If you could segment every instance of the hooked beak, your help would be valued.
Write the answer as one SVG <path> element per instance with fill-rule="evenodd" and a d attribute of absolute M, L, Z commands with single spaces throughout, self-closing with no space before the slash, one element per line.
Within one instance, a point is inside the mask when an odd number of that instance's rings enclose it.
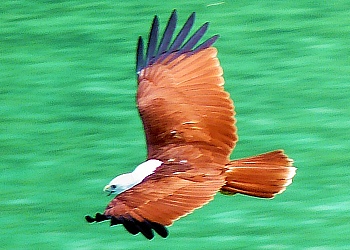
<path fill-rule="evenodd" d="M 108 192 L 110 194 L 106 195 L 109 196 L 114 192 L 112 191 L 111 190 L 111 184 L 110 186 L 109 184 L 105 186 L 103 190 L 104 192 Z"/>

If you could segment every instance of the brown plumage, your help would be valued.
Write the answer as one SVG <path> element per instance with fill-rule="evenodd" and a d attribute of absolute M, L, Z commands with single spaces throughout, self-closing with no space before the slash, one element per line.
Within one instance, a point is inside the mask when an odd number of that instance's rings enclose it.
<path fill-rule="evenodd" d="M 170 18 L 162 39 L 158 46 L 158 17 L 154 18 L 145 58 L 143 51 L 143 39 L 139 39 L 137 58 L 137 73 L 138 79 L 137 104 L 144 127 L 148 152 L 148 159 L 157 159 L 164 163 L 137 185 L 117 195 L 110 203 L 103 214 L 96 214 L 96 218 L 85 216 L 88 222 L 111 220 L 111 225 L 122 224 L 132 234 L 142 233 L 149 239 L 153 238 L 153 229 L 164 238 L 169 234 L 165 228 L 178 219 L 209 202 L 218 191 L 224 194 L 234 194 L 238 193 L 263 198 L 272 198 L 277 194 L 283 192 L 291 182 L 296 170 L 292 165 L 292 161 L 280 150 L 248 158 L 230 161 L 230 155 L 237 141 L 233 104 L 228 93 L 223 88 L 224 82 L 222 69 L 217 58 L 217 49 L 211 46 L 219 36 L 214 36 L 197 47 L 197 43 L 206 31 L 208 24 L 204 24 L 187 42 L 183 44 L 193 24 L 194 12 L 189 18 L 175 40 L 170 45 L 176 24 L 176 10 Z"/>

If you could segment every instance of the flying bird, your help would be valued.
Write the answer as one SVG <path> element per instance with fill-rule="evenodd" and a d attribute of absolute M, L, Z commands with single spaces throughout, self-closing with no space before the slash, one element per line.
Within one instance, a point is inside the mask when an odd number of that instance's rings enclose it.
<path fill-rule="evenodd" d="M 136 59 L 136 72 L 138 85 L 137 94 L 137 107 L 143 123 L 147 144 L 147 160 L 135 168 L 133 172 L 116 176 L 103 190 L 116 196 L 107 206 L 103 214 L 97 212 L 95 217 L 88 216 L 84 217 L 89 223 L 110 220 L 110 226 L 122 224 L 128 232 L 134 235 L 141 233 L 148 239 L 152 239 L 155 232 L 164 238 L 168 236 L 167 228 L 176 220 L 207 204 L 218 192 L 229 195 L 240 194 L 263 198 L 272 198 L 286 189 L 291 183 L 296 171 L 292 159 L 287 158 L 282 149 L 238 160 L 230 160 L 230 155 L 234 148 L 238 139 L 235 123 L 233 102 L 224 87 L 223 71 L 217 57 L 217 50 L 213 45 L 218 38 L 218 34 L 200 43 L 208 28 L 208 22 L 203 24 L 193 35 L 188 37 L 195 20 L 195 13 L 191 14 L 178 34 L 173 39 L 177 22 L 177 14 L 175 9 L 170 17 L 162 37 L 158 43 L 159 21 L 158 16 L 154 16 L 146 49 L 142 36 L 138 40 Z"/>

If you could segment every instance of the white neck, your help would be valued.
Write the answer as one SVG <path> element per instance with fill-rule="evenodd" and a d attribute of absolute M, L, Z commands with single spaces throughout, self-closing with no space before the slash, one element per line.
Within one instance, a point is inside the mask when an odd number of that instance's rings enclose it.
<path fill-rule="evenodd" d="M 162 165 L 163 162 L 155 159 L 151 159 L 137 166 L 133 172 L 120 175 L 115 178 L 105 187 L 105 191 L 110 192 L 117 194 L 119 194 L 125 191 L 142 182 L 145 178 L 153 173 L 158 167 Z M 113 188 L 111 187 L 116 186 Z"/>
<path fill-rule="evenodd" d="M 139 181 L 140 182 L 148 176 L 152 174 L 163 162 L 155 159 L 150 159 L 137 166 L 133 172 L 131 173 L 135 179 Z"/>

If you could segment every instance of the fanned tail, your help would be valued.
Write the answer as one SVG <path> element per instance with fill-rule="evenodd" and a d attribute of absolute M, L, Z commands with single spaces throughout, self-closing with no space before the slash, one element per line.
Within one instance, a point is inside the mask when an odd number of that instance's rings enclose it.
<path fill-rule="evenodd" d="M 251 196 L 263 198 L 272 198 L 277 194 L 282 193 L 286 188 L 286 187 L 292 183 L 292 179 L 296 173 L 296 169 L 293 165 L 293 160 L 288 158 L 284 153 L 283 150 L 277 150 L 271 152 L 247 158 L 235 160 L 226 165 L 226 184 L 219 190 L 224 194 L 234 194 L 238 193 Z"/>

